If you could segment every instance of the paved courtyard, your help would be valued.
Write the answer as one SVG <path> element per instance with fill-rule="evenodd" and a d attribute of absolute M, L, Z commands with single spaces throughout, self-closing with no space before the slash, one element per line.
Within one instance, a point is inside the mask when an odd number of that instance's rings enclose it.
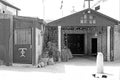
<path fill-rule="evenodd" d="M 111 62 L 104 62 L 104 71 L 106 75 L 107 73 L 108 77 L 108 78 L 99 79 L 101 78 L 95 78 L 91 75 L 95 73 L 96 73 L 96 66 L 95 57 L 77 57 L 67 62 L 56 63 L 55 65 L 49 65 L 43 68 L 38 68 L 32 67 L 28 65 L 18 66 L 19 65 L 15 66 L 9 66 L 11 67 L 4 66 L 0 66 L 0 80 L 9 80 L 7 79 L 16 80 L 120 80 L 119 75 L 120 77 L 120 63 L 119 61 Z"/>

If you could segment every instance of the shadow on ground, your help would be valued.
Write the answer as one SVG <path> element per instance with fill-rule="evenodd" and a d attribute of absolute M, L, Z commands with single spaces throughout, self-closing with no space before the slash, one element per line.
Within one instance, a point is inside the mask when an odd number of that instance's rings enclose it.
<path fill-rule="evenodd" d="M 75 56 L 74 58 L 73 56 L 73 60 L 72 58 L 69 62 L 65 63 L 68 65 L 81 66 L 96 66 L 96 56 Z M 104 61 L 104 66 L 107 66 L 116 67 L 120 66 L 120 60 L 116 60 L 118 61 Z"/>
<path fill-rule="evenodd" d="M 0 70 L 14 71 L 25 72 L 43 72 L 56 73 L 65 73 L 65 70 L 64 63 L 57 63 L 53 65 L 49 65 L 42 68 L 39 68 L 27 65 L 23 66 L 0 66 Z"/>
<path fill-rule="evenodd" d="M 80 56 L 78 57 L 73 57 L 73 59 L 72 59 L 67 62 L 65 62 L 57 63 L 53 65 L 49 65 L 45 67 L 41 68 L 38 68 L 30 66 L 21 66 L 23 67 L 19 66 L 0 66 L 0 70 L 14 71 L 25 72 L 42 72 L 57 73 L 65 73 L 66 71 L 65 70 L 66 66 L 72 66 L 81 67 L 85 66 L 86 67 L 90 66 L 93 67 L 91 66 L 95 67 L 96 65 L 96 57 L 92 56 L 93 57 L 87 56 Z M 111 66 L 116 67 L 120 66 L 120 61 L 116 61 L 112 62 L 104 62 L 104 65 L 107 66 Z"/>
<path fill-rule="evenodd" d="M 69 61 L 70 62 L 65 63 L 68 65 L 81 66 L 95 66 L 96 64 L 96 57 L 92 56 L 93 57 L 89 56 L 74 56 L 76 57 L 72 57 L 74 58 Z"/>

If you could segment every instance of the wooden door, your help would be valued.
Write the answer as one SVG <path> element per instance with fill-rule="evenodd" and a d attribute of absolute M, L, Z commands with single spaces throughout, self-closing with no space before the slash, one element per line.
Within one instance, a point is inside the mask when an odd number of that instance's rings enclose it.
<path fill-rule="evenodd" d="M 13 59 L 13 63 L 17 63 L 28 64 L 32 64 L 32 32 L 30 28 L 26 29 L 15 29 L 14 32 L 14 48 Z"/>

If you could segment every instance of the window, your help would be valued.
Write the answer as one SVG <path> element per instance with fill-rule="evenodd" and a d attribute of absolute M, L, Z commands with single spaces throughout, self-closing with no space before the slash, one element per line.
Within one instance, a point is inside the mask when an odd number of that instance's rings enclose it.
<path fill-rule="evenodd" d="M 97 23 L 96 22 L 96 20 L 93 20 L 93 24 Z"/>
<path fill-rule="evenodd" d="M 87 19 L 87 15 L 84 15 L 84 19 Z"/>
<path fill-rule="evenodd" d="M 95 21 L 94 16 L 89 14 L 90 15 L 85 14 L 81 17 L 80 22 L 82 24 L 86 24 L 87 23 L 92 24 L 96 24 L 96 19 Z"/>
<path fill-rule="evenodd" d="M 87 23 L 87 19 L 83 21 L 85 22 L 83 23 Z"/>
<path fill-rule="evenodd" d="M 89 15 L 89 19 L 93 19 L 93 16 L 91 15 Z"/>
<path fill-rule="evenodd" d="M 92 24 L 94 22 L 91 20 L 89 20 L 89 23 Z"/>
<path fill-rule="evenodd" d="M 80 20 L 80 23 L 83 23 L 83 20 Z"/>

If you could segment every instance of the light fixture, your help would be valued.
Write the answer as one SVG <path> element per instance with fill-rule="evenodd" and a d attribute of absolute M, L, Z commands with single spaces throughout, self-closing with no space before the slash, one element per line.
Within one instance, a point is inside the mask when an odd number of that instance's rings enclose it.
<path fill-rule="evenodd" d="M 96 38 L 98 35 L 96 31 L 95 36 Z"/>
<path fill-rule="evenodd" d="M 90 9 L 89 11 L 88 9 L 88 13 L 91 13 Z"/>

